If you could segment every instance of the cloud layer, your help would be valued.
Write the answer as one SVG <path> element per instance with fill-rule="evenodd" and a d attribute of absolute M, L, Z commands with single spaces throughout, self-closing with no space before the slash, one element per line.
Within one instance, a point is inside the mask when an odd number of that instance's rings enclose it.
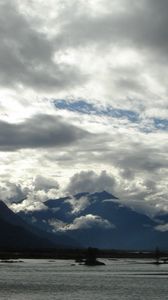
<path fill-rule="evenodd" d="M 0 121 L 0 147 L 1 151 L 5 151 L 9 150 L 10 151 L 18 149 L 29 148 L 39 148 L 62 147 L 67 146 L 72 143 L 76 142 L 81 139 L 90 135 L 84 130 L 67 123 L 61 120 L 60 118 L 49 115 L 42 114 L 44 115 L 36 115 L 29 119 L 24 122 L 17 124 L 11 124 L 4 121 Z"/>
<path fill-rule="evenodd" d="M 9 202 L 17 201 L 25 197 L 24 207 L 38 208 L 45 199 L 66 193 L 91 192 L 106 190 L 111 192 L 127 203 L 134 201 L 143 207 L 153 206 L 152 210 L 168 209 L 167 201 L 168 151 L 167 141 L 168 119 L 168 107 L 167 103 L 168 91 L 167 51 L 168 47 L 167 36 L 167 11 L 168 5 L 166 0 L 144 0 L 133 3 L 129 0 L 108 1 L 104 0 L 71 0 L 48 0 L 46 4 L 41 0 L 34 1 L 2 0 L 0 4 L 0 66 L 0 158 L 1 198 Z M 80 205 L 76 204 L 74 211 L 86 204 L 84 198 Z"/>
<path fill-rule="evenodd" d="M 5 87 L 21 88 L 24 87 L 41 91 L 63 89 L 75 85 L 82 80 L 83 74 L 79 78 L 77 68 L 73 68 L 67 64 L 60 64 L 54 60 L 55 48 L 55 42 L 41 28 L 37 28 L 37 24 L 38 20 L 27 14 L 17 5 L 17 1 L 1 1 L 0 7 L 1 9 L 0 20 L 1 30 L 0 34 L 1 38 L 0 55 L 1 70 L 0 79 L 1 84 Z M 6 22 L 7 18 L 9 22 Z"/>

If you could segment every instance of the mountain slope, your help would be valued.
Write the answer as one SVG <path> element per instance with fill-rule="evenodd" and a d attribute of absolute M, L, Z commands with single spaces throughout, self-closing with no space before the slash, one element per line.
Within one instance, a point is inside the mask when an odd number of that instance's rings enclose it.
<path fill-rule="evenodd" d="M 22 249 L 27 248 L 25 249 L 36 248 L 45 248 L 54 247 L 53 243 L 46 239 L 35 234 L 30 230 L 28 230 L 28 226 L 20 217 L 15 214 L 1 201 L 0 202 L 0 248 L 2 249 L 6 248 L 15 249 Z"/>
<path fill-rule="evenodd" d="M 73 239 L 60 233 L 56 234 L 48 233 L 35 227 L 31 224 L 29 224 L 23 220 L 20 216 L 16 214 L 8 208 L 4 202 L 0 201 L 0 248 L 27 248 L 25 249 L 31 248 L 35 248 L 42 249 L 59 247 L 70 247 L 78 245 Z"/>

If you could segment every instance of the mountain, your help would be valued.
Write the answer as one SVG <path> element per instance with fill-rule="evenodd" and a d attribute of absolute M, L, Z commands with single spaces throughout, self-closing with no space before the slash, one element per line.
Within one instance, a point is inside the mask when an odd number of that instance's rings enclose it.
<path fill-rule="evenodd" d="M 35 248 L 39 249 L 43 249 L 59 247 L 69 247 L 76 246 L 76 244 L 72 238 L 64 236 L 63 234 L 56 234 L 48 233 L 44 231 L 40 230 L 33 226 L 33 224 L 29 224 L 23 220 L 20 216 L 16 214 L 8 208 L 4 202 L 0 201 L 0 248 L 2 249 L 6 248 L 11 249 L 31 249 Z"/>
<path fill-rule="evenodd" d="M 46 248 L 53 247 L 53 243 L 46 239 L 35 234 L 30 230 L 28 230 L 28 226 L 20 217 L 15 214 L 1 201 L 0 202 L 0 248 L 3 249 L 21 249 L 42 248 Z"/>
<path fill-rule="evenodd" d="M 118 198 L 111 194 L 105 191 L 93 194 L 85 193 L 78 194 L 71 197 L 67 197 L 56 199 L 52 199 L 45 202 L 46 209 L 44 210 L 31 212 L 25 214 L 25 212 L 20 212 L 21 216 L 30 223 L 32 222 L 39 228 L 49 232 L 55 231 L 56 234 L 64 232 L 71 238 L 77 240 L 82 245 L 86 247 L 91 246 L 101 248 L 105 248 L 139 250 L 151 250 L 158 246 L 163 249 L 168 249 L 168 231 L 159 229 L 159 223 L 164 225 L 164 221 L 161 216 L 156 219 L 152 219 L 146 215 L 137 212 L 121 203 Z"/>

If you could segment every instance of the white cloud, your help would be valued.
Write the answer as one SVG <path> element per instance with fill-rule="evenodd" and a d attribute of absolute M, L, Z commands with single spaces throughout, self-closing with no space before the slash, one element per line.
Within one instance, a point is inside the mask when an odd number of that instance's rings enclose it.
<path fill-rule="evenodd" d="M 51 220 L 50 223 L 55 229 L 56 230 L 61 231 L 65 231 L 81 229 L 88 229 L 97 227 L 106 229 L 115 228 L 115 226 L 108 221 L 109 220 L 104 219 L 99 216 L 90 214 L 83 216 L 74 219 L 73 223 L 70 224 L 66 224 L 58 220 Z"/>
<path fill-rule="evenodd" d="M 49 222 L 49 226 L 50 224 L 53 228 L 53 232 L 58 231 L 63 231 L 65 230 L 66 232 L 67 225 L 66 223 L 60 220 L 56 219 L 52 219 L 47 222 Z"/>
<path fill-rule="evenodd" d="M 68 225 L 67 226 L 67 230 L 68 230 L 86 229 L 96 227 L 104 228 L 108 229 L 116 227 L 107 220 L 106 219 L 102 219 L 100 216 L 89 214 L 88 215 L 82 216 L 78 218 L 75 219 L 72 224 Z"/>
<path fill-rule="evenodd" d="M 17 213 L 18 212 L 23 211 L 28 212 L 32 211 L 47 210 L 48 208 L 39 200 L 32 198 L 34 199 L 30 199 L 28 196 L 28 198 L 20 203 L 16 204 L 16 203 L 11 204 L 10 207 L 13 211 Z"/>
<path fill-rule="evenodd" d="M 14 184 L 8 184 L 2 191 L 2 195 L 1 199 L 6 201 L 9 205 L 12 210 L 16 212 L 23 211 L 31 211 L 46 210 L 47 208 L 44 203 L 46 200 L 58 197 L 59 195 L 59 186 L 58 182 L 54 179 L 50 177 L 45 177 L 41 175 L 37 175 L 33 180 L 30 180 L 26 187 L 23 187 L 23 183 L 18 186 L 18 187 Z"/>
<path fill-rule="evenodd" d="M 72 206 L 73 208 L 72 213 L 75 214 L 81 213 L 81 211 L 83 211 L 90 203 L 88 198 L 87 195 L 86 196 L 82 196 L 78 199 L 74 198 L 76 197 L 71 196 L 70 200 L 68 201 Z"/>
<path fill-rule="evenodd" d="M 168 223 L 164 224 L 161 224 L 156 226 L 155 229 L 158 231 L 164 232 L 168 231 Z"/>

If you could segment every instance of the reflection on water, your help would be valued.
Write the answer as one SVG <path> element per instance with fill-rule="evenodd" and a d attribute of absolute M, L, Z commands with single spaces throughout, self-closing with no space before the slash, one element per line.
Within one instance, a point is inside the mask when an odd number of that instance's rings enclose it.
<path fill-rule="evenodd" d="M 135 300 L 154 300 L 167 299 L 168 289 L 167 281 L 168 279 L 168 265 L 166 264 L 157 266 L 152 264 L 149 264 L 144 261 L 118 260 L 119 261 L 105 260 L 106 265 L 104 266 L 89 267 L 76 264 L 71 261 L 64 261 L 59 260 L 55 261 L 43 260 L 25 260 L 25 261 L 12 264 L 4 263 L 0 263 L 0 300 L 7 300 L 34 300 L 38 299 L 42 300 L 55 299 L 60 300 L 70 299 L 78 300 L 90 299 Z"/>

